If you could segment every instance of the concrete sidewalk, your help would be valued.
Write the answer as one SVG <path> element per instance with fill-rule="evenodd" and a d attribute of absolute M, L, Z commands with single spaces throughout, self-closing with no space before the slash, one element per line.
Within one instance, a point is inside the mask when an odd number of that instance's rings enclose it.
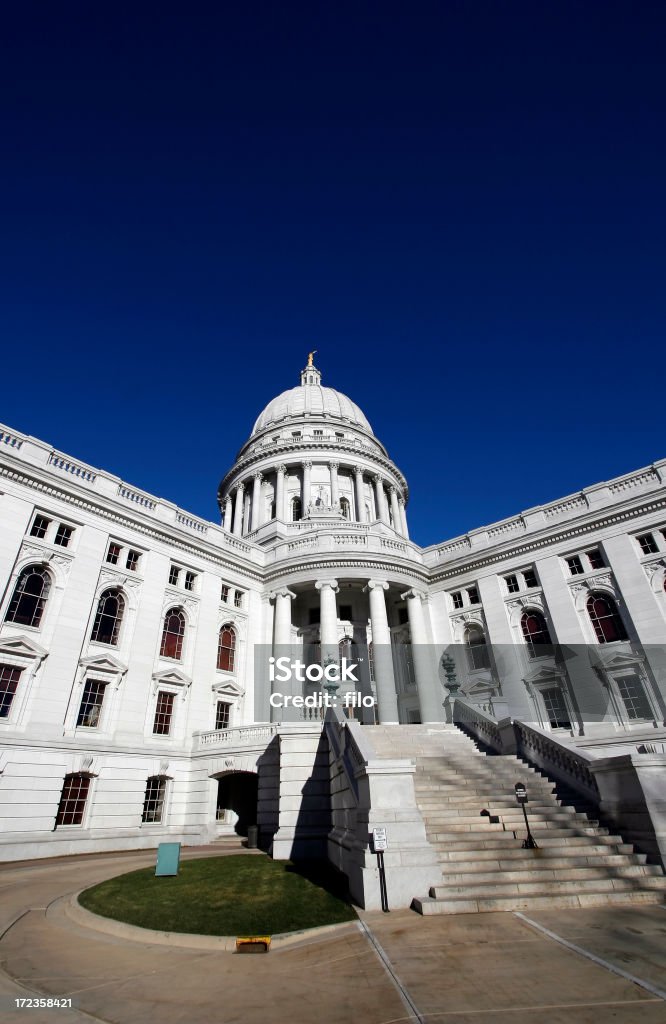
<path fill-rule="evenodd" d="M 660 906 L 526 913 L 523 917 L 508 913 L 423 918 L 411 912 L 361 913 L 361 923 L 323 934 L 306 935 L 263 956 L 239 956 L 226 951 L 180 947 L 177 937 L 167 946 L 113 935 L 89 927 L 65 913 L 62 898 L 105 878 L 154 863 L 154 852 L 77 857 L 0 866 L 0 989 L 4 1020 L 77 1024 L 94 1019 L 122 1024 L 186 1024 L 347 1024 L 358 1021 L 379 1024 L 413 1019 L 432 1024 L 490 1024 L 505 1020 L 515 1024 L 592 1024 L 601 1018 L 618 1023 L 665 1024 L 666 1015 L 666 910 Z M 78 1004 L 78 1010 L 14 1010 L 7 998 L 45 994 L 71 996 Z M 643 986 L 562 944 L 538 926 L 643 982 Z M 239 845 L 184 850 L 184 857 L 238 853 Z"/>

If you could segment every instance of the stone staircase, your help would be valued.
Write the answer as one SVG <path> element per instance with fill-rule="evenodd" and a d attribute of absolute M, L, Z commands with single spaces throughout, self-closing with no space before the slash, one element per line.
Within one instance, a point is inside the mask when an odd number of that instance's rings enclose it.
<path fill-rule="evenodd" d="M 444 882 L 430 889 L 429 895 L 413 899 L 413 908 L 423 914 L 483 912 L 553 907 L 586 907 L 619 903 L 664 903 L 666 879 L 660 866 L 646 864 L 646 858 L 590 817 L 556 797 L 555 783 L 512 755 L 488 755 L 479 750 L 472 739 L 453 726 L 369 726 L 366 733 L 379 757 L 411 758 L 416 760 L 415 788 L 417 803 L 425 822 L 428 840 L 437 849 Z M 522 810 L 515 800 L 514 783 L 523 782 L 529 791 L 528 816 L 539 849 L 522 849 L 526 833 Z M 484 809 L 499 822 L 481 814 Z"/>

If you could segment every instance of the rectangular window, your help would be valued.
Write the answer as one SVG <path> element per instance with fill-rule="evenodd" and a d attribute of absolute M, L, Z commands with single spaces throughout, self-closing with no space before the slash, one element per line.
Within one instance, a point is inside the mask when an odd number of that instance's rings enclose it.
<path fill-rule="evenodd" d="M 505 582 L 509 593 L 514 593 L 519 591 L 519 585 L 518 580 L 516 575 L 510 575 L 505 578 Z"/>
<path fill-rule="evenodd" d="M 65 775 L 64 783 L 56 818 L 56 826 L 69 825 L 82 825 L 90 784 L 90 777 L 82 774 Z"/>
<path fill-rule="evenodd" d="M 398 617 L 398 625 L 408 624 L 408 611 L 406 607 L 402 607 L 397 609 Z"/>
<path fill-rule="evenodd" d="M 85 683 L 77 720 L 77 727 L 97 728 L 99 724 L 104 697 L 106 683 L 95 679 L 88 679 Z"/>
<path fill-rule="evenodd" d="M 164 735 L 169 735 L 170 731 L 172 718 L 175 695 L 164 691 L 158 691 L 153 730 L 153 734 Z"/>
<path fill-rule="evenodd" d="M 0 718 L 7 718 L 9 715 L 22 670 L 12 666 L 0 665 Z"/>
<path fill-rule="evenodd" d="M 344 439 L 345 435 L 343 432 L 340 432 L 336 431 L 335 434 L 336 439 Z"/>
<path fill-rule="evenodd" d="M 292 431 L 292 435 L 290 435 L 294 438 L 299 438 L 302 436 L 301 431 Z"/>
<path fill-rule="evenodd" d="M 189 591 L 193 591 L 195 586 L 195 582 L 197 577 L 195 573 L 190 571 L 186 571 L 185 575 L 184 588 Z"/>
<path fill-rule="evenodd" d="M 598 569 L 604 567 L 604 562 L 603 557 L 599 549 L 594 549 L 586 553 L 592 569 Z"/>
<path fill-rule="evenodd" d="M 340 620 L 345 621 L 351 621 L 352 617 L 352 605 L 341 605 L 339 608 L 339 616 Z"/>
<path fill-rule="evenodd" d="M 118 563 L 121 551 L 121 545 L 111 542 L 109 545 L 106 558 L 107 562 L 114 565 Z"/>
<path fill-rule="evenodd" d="M 229 598 L 229 591 L 230 589 L 228 585 L 222 583 L 221 588 L 221 598 L 222 602 L 227 603 Z"/>
<path fill-rule="evenodd" d="M 653 554 L 657 552 L 658 548 L 655 540 L 652 534 L 648 532 L 648 534 L 641 535 L 636 538 L 641 548 L 642 553 L 645 555 Z"/>
<path fill-rule="evenodd" d="M 559 687 L 552 687 L 541 691 L 541 694 L 545 709 L 546 715 L 551 728 L 565 728 L 570 729 L 571 725 L 562 693 Z"/>
<path fill-rule="evenodd" d="M 215 730 L 223 730 L 228 728 L 230 723 L 230 713 L 231 705 L 225 701 L 218 701 L 216 708 L 216 717 Z"/>
<path fill-rule="evenodd" d="M 30 530 L 30 536 L 42 539 L 45 537 L 50 521 L 49 519 L 41 515 L 36 515 Z"/>
<path fill-rule="evenodd" d="M 243 592 L 236 589 L 234 596 L 234 606 L 241 609 L 243 601 Z"/>
<path fill-rule="evenodd" d="M 454 609 L 459 609 L 463 607 L 463 598 L 461 592 L 453 592 L 451 596 Z"/>
<path fill-rule="evenodd" d="M 140 559 L 140 553 L 134 550 L 130 549 L 128 552 L 126 562 L 126 568 L 131 571 L 137 571 Z"/>
<path fill-rule="evenodd" d="M 534 570 L 530 569 L 526 569 L 523 573 L 526 588 L 534 588 L 539 585 Z"/>
<path fill-rule="evenodd" d="M 180 569 L 176 566 L 172 565 L 170 568 L 169 577 L 168 581 L 171 586 L 177 586 L 179 578 L 180 573 Z"/>
<path fill-rule="evenodd" d="M 653 713 L 645 693 L 643 684 L 638 675 L 633 674 L 617 678 L 617 685 L 629 720 L 649 720 L 653 719 Z"/>
<path fill-rule="evenodd" d="M 467 589 L 468 598 L 471 605 L 479 604 L 480 600 L 477 587 L 472 587 Z"/>
<path fill-rule="evenodd" d="M 165 797 L 166 793 L 166 778 L 161 776 L 156 776 L 147 779 L 142 816 L 142 823 L 159 823 L 162 821 Z"/>
<path fill-rule="evenodd" d="M 67 547 L 72 536 L 73 532 L 73 528 L 63 524 L 59 524 L 54 540 L 54 543 L 60 546 Z"/>
<path fill-rule="evenodd" d="M 315 625 L 320 624 L 320 608 L 318 607 L 308 609 L 308 625 Z"/>
<path fill-rule="evenodd" d="M 566 561 L 572 576 L 585 573 L 583 567 L 580 557 L 577 555 L 567 558 Z"/>
<path fill-rule="evenodd" d="M 320 429 L 314 429 L 313 431 L 313 435 L 319 437 L 323 437 L 324 433 L 324 431 Z"/>

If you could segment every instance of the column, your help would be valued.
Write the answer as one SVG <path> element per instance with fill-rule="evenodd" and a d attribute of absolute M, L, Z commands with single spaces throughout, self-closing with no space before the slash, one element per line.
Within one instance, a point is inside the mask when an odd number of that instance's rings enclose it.
<path fill-rule="evenodd" d="M 284 505 L 285 484 L 286 466 L 282 464 L 277 467 L 276 476 L 276 518 L 281 521 L 286 521 L 286 513 Z"/>
<path fill-rule="evenodd" d="M 296 595 L 288 589 L 284 588 L 272 594 L 275 604 L 273 646 L 273 655 L 276 659 L 282 657 L 291 657 L 291 636 L 292 620 L 291 603 Z M 281 682 L 275 680 L 271 681 L 271 693 L 286 696 L 291 696 L 301 692 L 302 684 L 293 678 L 291 681 Z M 271 721 L 293 721 L 301 719 L 301 710 L 290 706 L 283 708 L 271 707 Z"/>
<path fill-rule="evenodd" d="M 243 522 L 243 501 L 244 483 L 240 481 L 237 485 L 235 495 L 235 502 L 233 532 L 236 535 L 241 535 Z"/>
<path fill-rule="evenodd" d="M 337 613 L 336 596 L 339 589 L 337 579 L 315 582 L 316 589 L 320 591 L 320 639 L 322 664 L 328 664 L 331 659 L 338 661 Z"/>
<path fill-rule="evenodd" d="M 369 593 L 370 618 L 373 646 L 375 681 L 377 691 L 378 715 L 380 724 L 397 724 L 399 720 L 397 698 L 394 675 L 390 633 L 388 623 L 384 591 L 388 590 L 388 582 L 370 580 L 365 589 Z"/>
<path fill-rule="evenodd" d="M 261 484 L 263 477 L 262 472 L 255 472 L 253 478 L 253 488 L 251 512 L 251 531 L 255 531 L 261 524 L 262 519 L 260 506 L 261 492 Z"/>
<path fill-rule="evenodd" d="M 433 650 L 428 637 L 423 606 L 424 596 L 412 589 L 401 595 L 402 599 L 406 599 L 411 638 L 413 662 L 421 715 L 422 724 L 441 722 L 445 720 L 443 704 L 443 691 L 435 668 Z"/>
<path fill-rule="evenodd" d="M 402 525 L 402 533 L 405 539 L 409 539 L 409 535 L 406 517 L 406 512 L 405 501 L 403 497 L 399 497 L 398 502 L 400 514 L 400 518 Z"/>
<path fill-rule="evenodd" d="M 331 493 L 331 504 L 334 508 L 339 502 L 339 487 L 338 472 L 339 462 L 329 462 Z"/>
<path fill-rule="evenodd" d="M 357 512 L 357 522 L 364 523 L 367 521 L 366 514 L 364 488 L 363 471 L 361 467 L 354 467 L 355 477 L 356 504 Z"/>
<path fill-rule="evenodd" d="M 374 483 L 377 514 L 381 522 L 388 523 L 388 518 L 386 502 L 382 478 L 378 475 L 374 475 L 372 479 Z"/>
<path fill-rule="evenodd" d="M 311 474 L 312 462 L 307 461 L 302 463 L 302 494 L 301 498 L 302 502 L 302 517 L 305 518 L 307 513 L 308 506 L 311 500 Z"/>
<path fill-rule="evenodd" d="M 233 505 L 233 500 L 231 494 L 228 494 L 226 498 L 223 527 L 226 532 L 231 532 L 232 527 Z"/>
<path fill-rule="evenodd" d="M 389 489 L 390 493 L 391 510 L 393 519 L 393 528 L 398 533 L 402 533 L 402 526 L 399 506 L 398 504 L 397 489 L 392 484 Z"/>

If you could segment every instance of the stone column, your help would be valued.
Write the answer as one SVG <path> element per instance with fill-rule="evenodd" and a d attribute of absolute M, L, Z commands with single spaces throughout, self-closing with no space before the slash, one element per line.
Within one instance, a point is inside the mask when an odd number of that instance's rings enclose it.
<path fill-rule="evenodd" d="M 255 531 L 261 524 L 260 504 L 261 490 L 261 484 L 263 477 L 262 472 L 255 472 L 253 478 L 253 488 L 251 512 L 251 531 Z"/>
<path fill-rule="evenodd" d="M 245 484 L 241 482 L 237 484 L 235 495 L 235 505 L 234 514 L 233 533 L 236 535 L 242 535 L 243 517 L 243 495 Z"/>
<path fill-rule="evenodd" d="M 378 517 L 383 523 L 388 524 L 388 518 L 386 502 L 382 478 L 378 475 L 374 475 L 373 480 L 375 487 L 376 502 Z"/>
<path fill-rule="evenodd" d="M 407 604 L 415 677 L 419 700 L 422 724 L 426 724 L 444 721 L 443 693 L 435 666 L 432 647 L 429 642 L 423 607 L 424 596 L 414 590 L 410 590 L 400 596 L 407 601 Z"/>
<path fill-rule="evenodd" d="M 231 494 L 228 494 L 226 498 L 223 527 L 226 532 L 231 532 L 232 528 L 233 504 L 233 500 Z"/>
<path fill-rule="evenodd" d="M 302 517 L 305 518 L 307 513 L 308 506 L 311 500 L 311 474 L 312 462 L 307 461 L 302 463 L 302 494 L 301 498 L 302 504 Z"/>
<path fill-rule="evenodd" d="M 388 623 L 384 591 L 388 590 L 388 583 L 383 581 L 370 580 L 365 588 L 369 595 L 370 615 L 374 660 L 374 671 L 378 705 L 377 710 L 380 724 L 397 724 L 399 720 L 390 634 Z"/>
<path fill-rule="evenodd" d="M 357 521 L 364 524 L 367 520 L 366 515 L 364 488 L 363 471 L 361 467 L 355 467 L 355 489 L 356 495 Z"/>
<path fill-rule="evenodd" d="M 285 482 L 286 466 L 282 464 L 277 467 L 276 476 L 276 518 L 281 521 L 286 521 L 286 515 L 284 498 L 285 494 Z"/>
<path fill-rule="evenodd" d="M 338 471 L 339 463 L 334 461 L 329 463 L 331 492 L 331 504 L 334 508 L 339 502 L 339 488 Z"/>
<path fill-rule="evenodd" d="M 403 497 L 399 497 L 398 502 L 400 514 L 400 520 L 402 524 L 402 533 L 405 539 L 409 539 L 408 526 L 407 527 L 406 512 L 405 501 Z"/>
<path fill-rule="evenodd" d="M 398 533 L 402 533 L 402 524 L 398 502 L 397 489 L 392 484 L 390 487 L 390 495 L 391 509 L 393 520 L 393 528 Z"/>
<path fill-rule="evenodd" d="M 290 589 L 285 588 L 275 592 L 272 596 L 275 602 L 273 646 L 273 656 L 277 659 L 281 657 L 291 658 L 291 632 L 292 622 L 291 603 L 296 595 Z M 271 683 L 271 693 L 286 696 L 292 696 L 301 693 L 303 684 L 294 679 L 283 683 L 274 679 Z M 301 720 L 302 716 L 301 710 L 290 706 L 283 708 L 271 707 L 271 721 L 292 721 Z"/>
<path fill-rule="evenodd" d="M 316 589 L 320 591 L 320 632 L 321 660 L 324 665 L 332 659 L 338 661 L 337 632 L 337 614 L 336 595 L 339 590 L 337 580 L 316 581 Z"/>

